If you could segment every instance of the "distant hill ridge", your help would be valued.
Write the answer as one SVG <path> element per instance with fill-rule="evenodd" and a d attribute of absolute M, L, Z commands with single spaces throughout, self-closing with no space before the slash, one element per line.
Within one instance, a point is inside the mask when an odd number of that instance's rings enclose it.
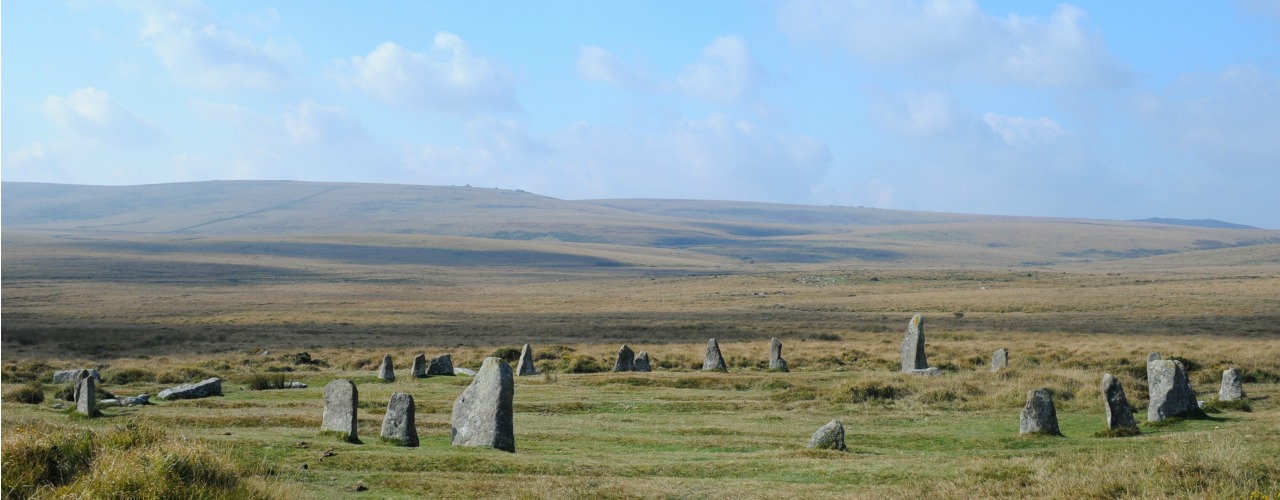
<path fill-rule="evenodd" d="M 1195 227 L 1222 229 L 1262 229 L 1257 227 L 1232 223 L 1214 219 L 1193 219 L 1161 218 L 1148 218 L 1146 219 L 1134 220 L 1134 222 L 1140 222 Z"/>

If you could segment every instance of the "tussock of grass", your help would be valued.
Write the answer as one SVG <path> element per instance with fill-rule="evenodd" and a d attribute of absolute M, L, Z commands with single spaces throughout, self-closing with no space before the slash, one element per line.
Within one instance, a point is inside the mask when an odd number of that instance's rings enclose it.
<path fill-rule="evenodd" d="M 1135 427 L 1117 427 L 1119 428 L 1105 429 L 1094 434 L 1094 437 L 1107 438 L 1111 438 L 1128 437 L 1141 435 L 1141 431 Z"/>
<path fill-rule="evenodd" d="M 288 388 L 289 381 L 283 373 L 271 373 L 267 374 L 253 374 L 244 381 L 247 387 L 251 390 L 264 390 L 283 389 Z"/>
<path fill-rule="evenodd" d="M 25 384 L 17 389 L 12 391 L 4 396 L 4 400 L 14 402 L 29 404 L 39 404 L 43 402 L 45 398 L 43 384 L 38 381 L 33 381 Z"/>
<path fill-rule="evenodd" d="M 1231 411 L 1252 412 L 1253 408 L 1249 401 L 1245 399 L 1230 401 L 1224 401 L 1216 400 L 1207 401 L 1202 409 L 1205 413 L 1215 413 L 1227 410 Z"/>

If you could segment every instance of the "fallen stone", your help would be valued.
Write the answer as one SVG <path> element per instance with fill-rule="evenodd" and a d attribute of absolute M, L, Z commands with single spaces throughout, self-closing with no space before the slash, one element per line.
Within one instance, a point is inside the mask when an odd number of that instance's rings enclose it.
<path fill-rule="evenodd" d="M 1222 380 L 1219 393 L 1219 401 L 1235 401 L 1243 399 L 1245 396 L 1242 386 L 1241 379 L 1238 372 L 1235 368 L 1229 368 L 1223 372 Z"/>
<path fill-rule="evenodd" d="M 381 364 L 379 367 L 379 373 L 378 378 L 388 382 L 394 382 L 396 378 L 391 354 L 385 354 Z"/>
<path fill-rule="evenodd" d="M 285 388 L 296 389 L 303 389 L 308 388 L 308 385 L 302 382 L 298 381 L 289 381 L 285 386 Z"/>
<path fill-rule="evenodd" d="M 616 362 L 612 369 L 613 372 L 625 372 L 632 371 L 635 357 L 633 350 L 624 344 L 618 351 Z"/>
<path fill-rule="evenodd" d="M 1026 404 L 1020 415 L 1020 435 L 1036 434 L 1045 435 L 1061 436 L 1055 409 L 1051 394 L 1047 388 L 1040 388 L 1028 392 Z"/>
<path fill-rule="evenodd" d="M 923 318 L 921 314 L 915 314 L 909 323 L 900 347 L 901 372 L 911 372 L 915 370 L 923 370 L 929 368 L 925 351 L 925 343 L 923 323 Z"/>
<path fill-rule="evenodd" d="M 1101 387 L 1101 393 L 1105 408 L 1107 429 L 1112 430 L 1126 429 L 1136 431 L 1139 427 L 1133 416 L 1133 410 L 1128 401 L 1120 381 L 1108 373 L 1103 376 Z"/>
<path fill-rule="evenodd" d="M 401 446 L 410 447 L 419 447 L 419 439 L 416 431 L 414 398 L 410 395 L 402 392 L 396 392 L 391 395 L 383 421 L 381 431 L 381 438 Z"/>
<path fill-rule="evenodd" d="M 651 372 L 651 366 L 649 356 L 646 351 L 641 351 L 636 357 L 633 365 L 632 370 L 636 372 Z"/>
<path fill-rule="evenodd" d="M 514 385 L 513 375 L 508 363 L 498 358 L 490 357 L 485 359 L 480 369 L 471 383 L 455 401 L 451 417 L 453 446 L 484 446 L 515 453 L 515 444 L 513 426 L 513 407 Z"/>
<path fill-rule="evenodd" d="M 934 367 L 930 367 L 922 369 L 916 369 L 905 372 L 913 375 L 926 376 L 939 376 L 943 374 L 943 372 L 941 369 Z"/>
<path fill-rule="evenodd" d="M 324 405 L 321 430 L 336 432 L 349 442 L 359 442 L 357 434 L 357 422 L 358 390 L 352 381 L 345 379 L 338 379 L 330 382 L 325 386 L 323 398 Z"/>
<path fill-rule="evenodd" d="M 702 369 L 704 371 L 716 371 L 727 372 L 727 367 L 719 349 L 716 339 L 712 338 L 708 342 L 704 359 L 704 363 Z"/>
<path fill-rule="evenodd" d="M 454 375 L 475 376 L 476 371 L 461 367 L 455 367 L 453 371 Z"/>
<path fill-rule="evenodd" d="M 213 377 L 197 383 L 191 384 L 184 384 L 161 391 L 156 397 L 162 400 L 198 399 L 214 396 L 223 396 L 221 385 L 221 379 L 217 377 Z"/>
<path fill-rule="evenodd" d="M 427 371 L 427 375 L 430 376 L 439 375 L 450 376 L 454 375 L 454 370 L 450 354 L 445 354 L 431 359 Z"/>
<path fill-rule="evenodd" d="M 136 397 L 125 397 L 120 399 L 120 402 L 125 406 L 145 405 L 149 404 L 149 394 L 141 394 Z"/>
<path fill-rule="evenodd" d="M 789 371 L 787 363 L 782 357 L 782 343 L 776 338 L 771 338 L 769 369 L 778 371 L 787 372 Z"/>
<path fill-rule="evenodd" d="M 78 381 L 75 386 L 76 400 L 76 412 L 82 415 L 90 417 L 98 416 L 98 412 L 96 408 L 96 386 L 95 379 L 91 376 L 87 376 Z"/>
<path fill-rule="evenodd" d="M 104 400 L 98 401 L 97 404 L 98 407 L 117 407 L 124 406 L 120 399 L 105 399 Z"/>
<path fill-rule="evenodd" d="M 813 449 L 831 449 L 841 451 L 847 451 L 845 443 L 845 433 L 842 423 L 837 419 L 826 424 L 817 430 L 811 437 L 808 443 L 808 448 Z"/>
<path fill-rule="evenodd" d="M 427 365 L 428 361 L 424 354 L 419 354 L 413 359 L 411 375 L 414 378 L 423 378 L 427 377 Z"/>
<path fill-rule="evenodd" d="M 516 375 L 519 376 L 525 376 L 536 375 L 537 371 L 534 365 L 534 360 L 531 345 L 527 343 L 523 345 L 520 359 L 517 366 Z"/>
<path fill-rule="evenodd" d="M 1151 423 L 1200 409 L 1195 394 L 1190 384 L 1185 368 L 1181 362 L 1176 360 L 1158 360 L 1148 363 L 1147 369 L 1149 378 L 1148 382 L 1150 398 L 1147 421 Z"/>
<path fill-rule="evenodd" d="M 992 353 L 990 371 L 993 372 L 997 372 L 1008 367 L 1008 350 L 1005 348 L 1000 348 Z"/>
<path fill-rule="evenodd" d="M 100 384 L 102 381 L 102 377 L 96 369 L 91 369 L 82 368 L 78 369 L 63 370 L 55 372 L 53 376 L 53 383 L 71 383 L 85 376 L 82 371 L 86 372 L 95 379 L 95 382 Z"/>

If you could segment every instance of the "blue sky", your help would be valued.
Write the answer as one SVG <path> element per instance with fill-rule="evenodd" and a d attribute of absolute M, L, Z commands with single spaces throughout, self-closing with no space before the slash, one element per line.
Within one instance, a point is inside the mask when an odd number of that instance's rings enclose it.
<path fill-rule="evenodd" d="M 9 0 L 2 5 L 2 179 L 89 184 L 134 184 L 223 179 L 281 179 L 483 186 L 525 190 L 560 198 L 699 198 L 977 213 L 1123 219 L 1152 217 L 1211 218 L 1280 229 L 1280 0 L 1141 2 L 781 1 L 313 2 L 51 1 Z"/>

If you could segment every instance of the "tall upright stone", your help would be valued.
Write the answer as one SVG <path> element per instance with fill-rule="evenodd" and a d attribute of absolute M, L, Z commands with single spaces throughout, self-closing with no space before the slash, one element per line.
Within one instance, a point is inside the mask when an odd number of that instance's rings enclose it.
<path fill-rule="evenodd" d="M 515 445 L 513 426 L 513 407 L 514 385 L 512 370 L 506 362 L 499 358 L 491 357 L 485 359 L 476 376 L 455 402 L 451 417 L 453 446 L 486 446 L 514 453 Z"/>
<path fill-rule="evenodd" d="M 787 363 L 782 357 L 782 343 L 776 338 L 772 338 L 770 345 L 770 356 L 769 369 L 779 371 L 785 372 L 789 371 Z"/>
<path fill-rule="evenodd" d="M 727 372 L 727 367 L 723 358 L 716 339 L 712 338 L 708 342 L 704 359 L 704 363 L 702 369 L 704 371 L 716 371 Z"/>
<path fill-rule="evenodd" d="M 1223 372 L 1219 395 L 1219 401 L 1235 401 L 1243 399 L 1246 396 L 1243 390 L 1240 376 L 1238 372 L 1235 368 L 1229 368 Z"/>
<path fill-rule="evenodd" d="M 536 375 L 537 371 L 534 365 L 534 360 L 531 345 L 526 343 L 523 346 L 516 373 L 517 376 L 525 376 Z"/>
<path fill-rule="evenodd" d="M 381 438 L 401 446 L 410 447 L 419 447 L 419 439 L 416 431 L 414 398 L 410 395 L 402 392 L 396 392 L 391 395 L 383 421 L 381 429 Z"/>
<path fill-rule="evenodd" d="M 991 358 L 990 371 L 993 372 L 997 372 L 1008 367 L 1008 348 L 1001 348 L 994 351 Z"/>
<path fill-rule="evenodd" d="M 1026 404 L 1020 415 L 1020 435 L 1035 434 L 1061 436 L 1055 409 L 1051 394 L 1047 388 L 1040 388 L 1028 392 Z"/>
<path fill-rule="evenodd" d="M 454 368 L 452 363 L 450 354 L 445 354 L 431 359 L 426 373 L 430 376 L 435 376 L 440 375 L 451 376 L 455 375 Z"/>
<path fill-rule="evenodd" d="M 1102 378 L 1101 387 L 1101 394 L 1106 412 L 1106 422 L 1108 430 L 1122 430 L 1137 431 L 1138 425 L 1133 416 L 1133 410 L 1128 401 L 1120 381 L 1107 372 Z"/>
<path fill-rule="evenodd" d="M 632 370 L 636 372 L 651 372 L 651 367 L 649 357 L 646 351 L 641 351 L 636 357 L 633 365 Z"/>
<path fill-rule="evenodd" d="M 813 449 L 831 449 L 841 451 L 847 451 L 845 440 L 845 432 L 842 424 L 837 418 L 818 429 L 811 437 L 808 443 L 808 448 Z"/>
<path fill-rule="evenodd" d="M 635 356 L 633 350 L 624 344 L 618 351 L 616 362 L 612 369 L 613 372 L 625 372 L 633 370 Z"/>
<path fill-rule="evenodd" d="M 413 360 L 411 374 L 412 378 L 423 378 L 427 377 L 427 359 L 424 354 L 418 354 Z"/>
<path fill-rule="evenodd" d="M 87 376 L 76 381 L 75 389 L 74 393 L 76 406 L 76 412 L 88 417 L 93 417 L 97 416 L 96 401 L 96 385 L 94 377 L 85 375 Z"/>
<path fill-rule="evenodd" d="M 928 366 L 927 358 L 925 352 L 925 341 L 922 314 L 915 314 L 909 322 L 907 329 L 900 347 L 901 372 L 923 375 L 938 375 L 942 373 L 940 369 Z"/>
<path fill-rule="evenodd" d="M 352 381 L 345 379 L 338 379 L 330 382 L 325 386 L 323 398 L 324 406 L 322 420 L 321 431 L 329 431 L 337 433 L 345 440 L 349 442 L 359 442 L 357 431 L 357 420 L 358 392 L 356 386 Z"/>
<path fill-rule="evenodd" d="M 1158 360 L 1148 363 L 1148 382 L 1150 398 L 1147 421 L 1152 422 L 1159 421 L 1185 413 L 1198 411 L 1199 407 L 1195 393 L 1190 384 L 1186 370 L 1182 363 L 1176 360 Z"/>
<path fill-rule="evenodd" d="M 393 382 L 396 380 L 392 358 L 391 354 L 385 354 L 381 364 L 379 367 L 379 379 L 389 382 Z"/>

